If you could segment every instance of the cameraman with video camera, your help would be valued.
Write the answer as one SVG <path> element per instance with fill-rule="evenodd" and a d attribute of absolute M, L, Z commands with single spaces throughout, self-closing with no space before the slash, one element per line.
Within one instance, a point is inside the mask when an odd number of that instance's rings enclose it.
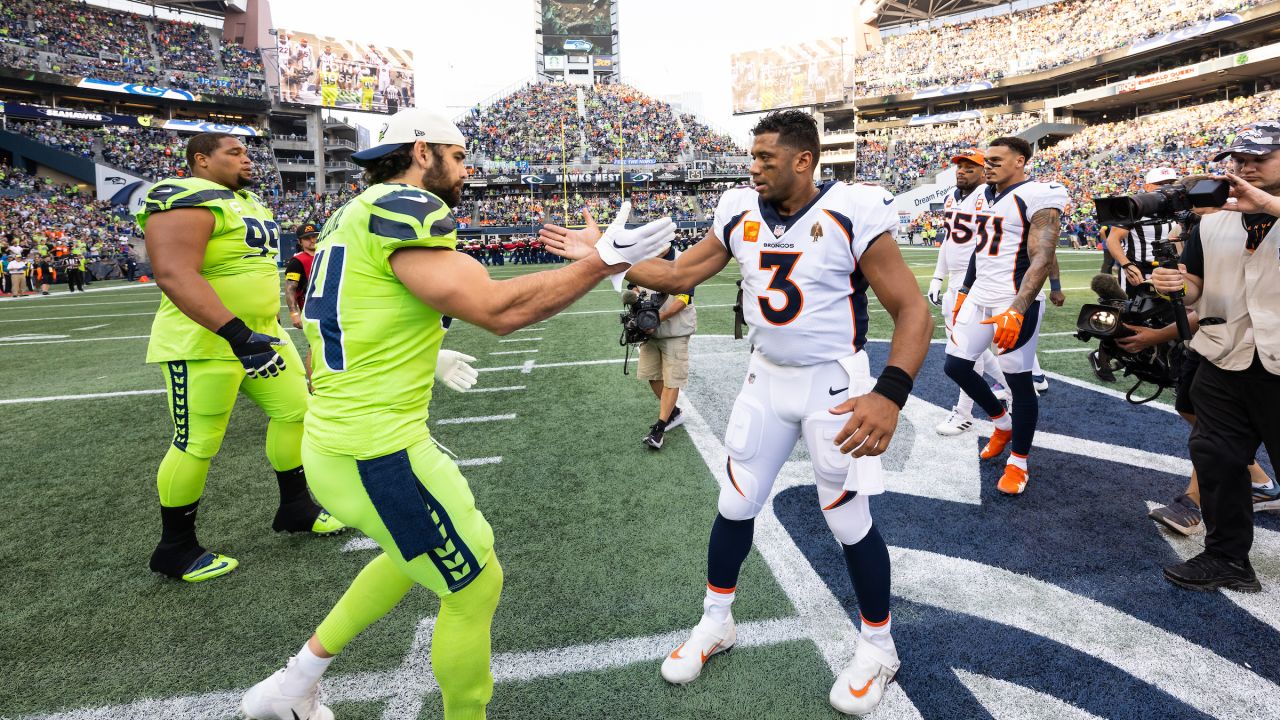
<path fill-rule="evenodd" d="M 1152 225 L 1139 224 L 1131 228 L 1118 226 L 1112 227 L 1106 239 L 1106 250 L 1121 269 L 1121 282 L 1129 297 L 1133 297 L 1137 288 L 1146 282 L 1154 267 L 1152 243 L 1178 240 L 1182 227 L 1176 222 L 1170 221 Z M 1144 191 L 1151 192 L 1159 187 L 1171 185 L 1179 180 L 1175 170 L 1167 167 L 1155 167 L 1146 172 Z"/>
<path fill-rule="evenodd" d="M 1199 313 L 1199 327 L 1189 346 L 1202 357 L 1189 395 L 1197 418 L 1188 445 L 1198 479 L 1206 535 L 1204 552 L 1184 562 L 1166 567 L 1163 575 L 1174 584 L 1194 590 L 1230 589 L 1256 593 L 1261 587 L 1248 558 L 1253 539 L 1254 495 L 1268 490 L 1251 485 L 1249 468 L 1260 445 L 1265 445 L 1271 458 L 1280 457 L 1280 230 L 1280 122 L 1262 122 L 1239 134 L 1230 147 L 1215 156 L 1215 162 L 1230 157 L 1234 169 L 1222 178 L 1230 185 L 1230 197 L 1219 211 L 1204 214 L 1198 227 L 1188 234 L 1179 267 L 1159 266 L 1151 273 L 1154 287 L 1165 294 L 1185 292 L 1185 302 Z"/>
<path fill-rule="evenodd" d="M 659 417 L 641 442 L 654 450 L 661 450 L 665 432 L 682 424 L 685 420 L 676 404 L 680 390 L 686 386 L 689 372 L 689 340 L 696 330 L 697 320 L 693 302 L 694 290 L 690 289 L 685 293 L 665 295 L 629 284 L 623 295 L 623 304 L 632 308 L 632 315 L 654 306 L 658 300 L 656 329 L 648 321 L 637 324 L 649 337 L 639 345 L 639 357 L 636 375 L 639 380 L 648 381 L 653 392 L 659 401 Z M 662 259 L 673 262 L 678 255 L 672 247 Z"/>

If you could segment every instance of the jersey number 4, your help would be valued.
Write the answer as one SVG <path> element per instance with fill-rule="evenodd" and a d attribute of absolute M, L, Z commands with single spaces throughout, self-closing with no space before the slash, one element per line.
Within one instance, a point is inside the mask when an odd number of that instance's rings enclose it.
<path fill-rule="evenodd" d="M 785 325 L 793 321 L 801 311 L 804 299 L 801 289 L 792 281 L 790 277 L 802 253 L 778 252 L 765 251 L 760 253 L 760 269 L 774 271 L 767 288 L 772 291 L 781 292 L 785 297 L 785 304 L 780 308 L 774 307 L 772 298 L 767 295 L 758 295 L 758 303 L 765 320 L 774 325 Z"/>
<path fill-rule="evenodd" d="M 317 322 L 319 326 L 323 358 L 327 368 L 334 371 L 345 371 L 345 357 L 339 313 L 339 299 L 345 261 L 345 246 L 334 245 L 317 254 L 312 265 L 320 271 L 313 272 L 303 308 L 303 315 L 306 320 Z"/>

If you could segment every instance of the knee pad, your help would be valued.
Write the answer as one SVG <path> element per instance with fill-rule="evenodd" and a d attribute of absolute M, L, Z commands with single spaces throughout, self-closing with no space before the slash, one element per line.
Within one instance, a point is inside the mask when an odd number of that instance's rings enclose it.
<path fill-rule="evenodd" d="M 732 457 L 726 462 L 729 484 L 721 488 L 718 503 L 718 512 L 728 520 L 739 521 L 753 519 L 758 515 L 767 499 L 768 489 L 762 488 L 757 475 L 751 468 L 749 463 L 737 462 Z"/>
<path fill-rule="evenodd" d="M 725 434 L 725 445 L 731 458 L 745 464 L 755 457 L 760 449 L 763 432 L 765 425 L 766 410 L 759 400 L 744 393 L 739 395 L 733 407 Z"/>
<path fill-rule="evenodd" d="M 869 500 L 866 495 L 856 494 L 851 498 L 846 496 L 823 508 L 823 516 L 834 537 L 844 545 L 854 545 L 863 539 L 872 528 L 872 520 L 869 508 Z"/>

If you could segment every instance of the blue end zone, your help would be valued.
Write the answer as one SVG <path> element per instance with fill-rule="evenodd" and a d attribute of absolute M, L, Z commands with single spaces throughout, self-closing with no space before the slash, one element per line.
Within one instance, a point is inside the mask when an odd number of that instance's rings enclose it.
<path fill-rule="evenodd" d="M 1146 517 L 1148 500 L 1165 502 L 1184 489 L 1186 478 L 1096 458 L 1034 448 L 1031 482 L 1027 494 L 1009 499 L 994 491 L 1004 462 L 981 464 L 981 504 L 977 506 L 892 492 L 872 500 L 874 518 L 889 546 L 922 550 L 1002 568 L 1064 588 L 1189 640 L 1272 681 L 1280 681 L 1280 634 L 1218 593 L 1194 593 L 1176 588 L 1162 579 L 1160 567 L 1180 560 L 1159 529 Z M 1009 681 L 1062 699 L 1101 717 L 1150 718 L 1198 718 L 1204 716 L 1158 688 L 1144 684 L 1115 667 L 1042 637 L 976 617 L 893 599 L 894 633 L 903 662 L 902 686 L 926 719 L 991 717 L 950 670 L 954 667 Z M 1119 399 L 1058 381 L 1041 400 L 1041 430 L 1186 458 L 1187 426 L 1178 416 L 1156 409 L 1131 406 Z M 773 500 L 777 517 L 855 623 L 858 609 L 840 550 L 818 512 L 815 488 L 809 484 L 782 492 Z M 944 408 L 955 404 L 956 388 L 941 372 L 942 348 L 934 345 L 915 394 Z M 1256 526 L 1280 531 L 1280 516 L 1262 512 Z M 870 344 L 873 366 L 883 365 L 886 344 Z M 972 435 L 975 456 L 986 438 Z"/>

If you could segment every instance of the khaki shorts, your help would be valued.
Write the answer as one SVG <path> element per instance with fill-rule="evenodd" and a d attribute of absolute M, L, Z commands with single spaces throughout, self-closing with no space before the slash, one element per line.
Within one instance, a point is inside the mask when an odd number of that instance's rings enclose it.
<path fill-rule="evenodd" d="M 661 380 L 666 388 L 684 388 L 688 382 L 689 362 L 689 341 L 691 336 L 648 340 L 640 345 L 637 377 L 642 380 L 652 381 Z"/>

